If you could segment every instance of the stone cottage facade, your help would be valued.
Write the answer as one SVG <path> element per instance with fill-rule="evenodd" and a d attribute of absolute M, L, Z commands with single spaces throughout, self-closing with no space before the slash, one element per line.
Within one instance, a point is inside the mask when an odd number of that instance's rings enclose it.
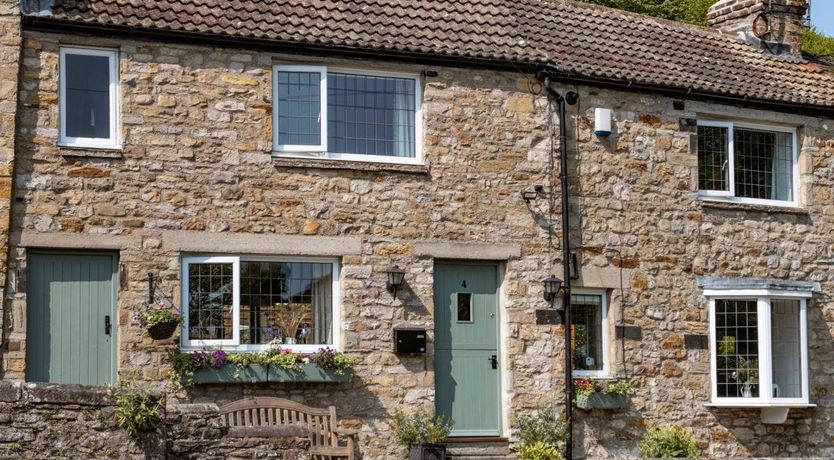
<path fill-rule="evenodd" d="M 277 338 L 302 353 L 330 345 L 360 360 L 352 382 L 197 385 L 168 395 L 169 405 L 222 404 L 250 395 L 278 396 L 317 406 L 335 405 L 344 425 L 358 429 L 361 459 L 401 458 L 402 450 L 391 437 L 391 412 L 427 407 L 462 415 L 454 436 L 507 453 L 516 416 L 543 406 L 564 409 L 564 327 L 555 320 L 561 301 L 545 302 L 542 280 L 563 270 L 558 124 L 567 126 L 571 250 L 573 254 L 574 376 L 628 381 L 632 387 L 626 409 L 575 411 L 574 453 L 577 458 L 635 457 L 640 440 L 652 422 L 677 423 L 692 429 L 706 457 L 832 457 L 834 360 L 834 207 L 834 72 L 801 57 L 792 21 L 805 11 L 803 1 L 745 2 L 721 0 L 710 12 L 715 31 L 568 1 L 291 2 L 0 1 L 0 95 L 0 239 L 9 249 L 1 271 L 5 286 L 1 378 L 6 381 L 93 383 L 127 381 L 165 391 L 173 350 L 256 351 Z M 150 274 L 158 291 L 182 308 L 184 324 L 171 340 L 152 341 L 134 317 L 148 299 Z M 428 332 L 426 353 L 397 354 L 393 333 L 404 326 Z M 547 75 L 558 93 L 577 92 L 579 100 L 561 121 L 540 77 Z M 291 333 L 280 315 L 293 304 L 308 305 Z M 395 297 L 385 286 L 394 264 L 406 272 Z M 90 308 L 62 318 L 55 311 L 74 308 Z M 0 431 L 13 428 L 15 419 L 0 419 Z M 770 23 L 766 34 L 756 31 L 762 16 Z M 612 132 L 598 134 L 608 115 Z"/>

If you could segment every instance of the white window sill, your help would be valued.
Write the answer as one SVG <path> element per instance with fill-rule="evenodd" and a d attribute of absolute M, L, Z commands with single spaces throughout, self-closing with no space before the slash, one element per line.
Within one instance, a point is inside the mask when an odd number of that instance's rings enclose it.
<path fill-rule="evenodd" d="M 418 158 L 386 156 L 384 155 L 365 155 L 316 153 L 312 155 L 304 152 L 282 151 L 273 151 L 272 156 L 278 158 L 288 158 L 340 162 L 346 161 L 355 162 L 377 163 L 401 165 L 423 165 L 422 161 Z"/>
<path fill-rule="evenodd" d="M 812 408 L 817 406 L 816 404 L 803 402 L 752 402 L 748 403 L 742 402 L 712 402 L 704 404 L 705 407 L 730 408 Z"/>
<path fill-rule="evenodd" d="M 596 380 L 613 380 L 616 378 L 603 371 L 576 371 L 576 370 L 572 372 L 572 378 L 592 378 Z"/>
<path fill-rule="evenodd" d="M 240 346 L 206 344 L 205 346 L 184 346 L 179 349 L 183 353 L 210 352 L 221 349 L 227 353 L 259 353 L 272 350 L 271 346 L 263 345 L 255 345 L 242 347 Z M 324 344 L 320 345 L 298 344 L 293 345 L 285 344 L 277 348 L 281 350 L 287 349 L 295 353 L 302 354 L 313 354 L 324 348 L 330 348 L 331 350 L 340 351 L 338 347 Z"/>
<path fill-rule="evenodd" d="M 358 161 L 339 159 L 281 154 L 272 153 L 272 161 L 275 166 L 290 168 L 315 169 L 351 170 L 368 171 L 382 171 L 406 173 L 421 174 L 426 174 L 430 171 L 427 165 L 420 163 L 402 163 L 371 161 Z"/>
<path fill-rule="evenodd" d="M 68 149 L 98 150 L 122 151 L 124 147 L 120 144 L 111 144 L 89 143 L 76 143 L 58 142 L 57 146 L 61 148 Z"/>
<path fill-rule="evenodd" d="M 699 194 L 698 198 L 702 201 L 706 202 L 732 204 L 780 208 L 797 209 L 802 207 L 796 202 L 775 200 L 757 199 L 726 196 L 715 196 Z"/>

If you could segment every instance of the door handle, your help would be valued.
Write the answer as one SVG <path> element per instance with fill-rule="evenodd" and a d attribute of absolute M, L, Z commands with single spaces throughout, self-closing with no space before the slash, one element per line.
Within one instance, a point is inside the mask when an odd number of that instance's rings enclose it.
<path fill-rule="evenodd" d="M 110 315 L 106 315 L 104 321 L 104 331 L 107 336 L 111 335 L 112 329 L 112 327 Z"/>
<path fill-rule="evenodd" d="M 497 357 L 496 355 L 492 355 L 488 360 L 490 363 L 492 367 L 492 369 L 497 369 L 498 363 Z"/>

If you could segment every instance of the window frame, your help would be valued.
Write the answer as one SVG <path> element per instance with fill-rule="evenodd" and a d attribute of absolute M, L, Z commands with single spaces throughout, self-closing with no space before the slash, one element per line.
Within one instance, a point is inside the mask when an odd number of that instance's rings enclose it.
<path fill-rule="evenodd" d="M 783 207 L 799 207 L 799 184 L 800 176 L 799 171 L 798 132 L 797 128 L 774 125 L 728 121 L 729 120 L 697 119 L 698 126 L 728 128 L 728 166 L 729 172 L 727 181 L 729 190 L 703 190 L 698 183 L 698 196 L 701 200 L 710 201 L 733 202 L 747 204 Z M 742 197 L 735 195 L 735 156 L 734 133 L 736 127 L 744 129 L 751 129 L 775 132 L 788 133 L 792 136 L 791 201 Z"/>
<path fill-rule="evenodd" d="M 406 72 L 359 69 L 353 67 L 331 66 L 322 66 L 287 64 L 275 64 L 273 68 L 273 157 L 317 158 L 331 160 L 422 165 L 423 161 L 422 82 L 421 74 Z M 333 152 L 329 150 L 327 128 L 328 120 L 327 81 L 329 72 L 366 76 L 401 78 L 415 80 L 415 157 L 400 157 L 381 155 L 370 155 Z M 312 72 L 319 71 L 322 77 L 321 84 L 322 97 L 321 102 L 321 144 L 317 146 L 305 146 L 285 145 L 279 143 L 279 124 L 277 91 L 278 75 L 280 71 Z"/>
<path fill-rule="evenodd" d="M 341 275 L 339 259 L 327 257 L 295 257 L 235 255 L 231 256 L 193 255 L 189 255 L 181 257 L 181 313 L 182 325 L 180 347 L 183 352 L 197 351 L 207 348 L 218 347 L 231 352 L 258 352 L 270 349 L 269 344 L 240 344 L 240 270 L 241 262 L 253 262 L 328 263 L 332 264 L 333 278 L 331 306 L 332 310 L 332 333 L 331 344 L 282 344 L 281 348 L 288 349 L 298 353 L 316 353 L 319 349 L 327 347 L 337 350 L 341 350 L 341 328 L 340 279 Z M 233 263 L 233 340 L 190 340 L 188 336 L 188 266 L 195 263 Z"/>
<path fill-rule="evenodd" d="M 119 62 L 120 58 L 118 50 L 112 49 L 89 47 L 61 46 L 59 50 L 59 146 L 100 149 L 120 149 L 120 101 Z M 67 93 L 66 88 L 66 54 L 107 57 L 109 61 L 109 132 L 110 136 L 106 138 L 75 137 L 67 135 L 66 104 Z"/>
<path fill-rule="evenodd" d="M 703 295 L 708 298 L 709 310 L 710 393 L 711 397 L 710 404 L 714 406 L 739 407 L 778 407 L 801 406 L 809 404 L 809 388 L 807 304 L 812 293 L 799 291 L 780 291 L 768 289 L 706 289 Z M 718 397 L 716 329 L 716 300 L 755 300 L 757 304 L 757 329 L 759 348 L 758 352 L 759 376 L 759 396 L 754 398 L 736 397 Z M 799 300 L 799 308 L 800 348 L 801 396 L 790 398 L 774 398 L 771 391 L 763 391 L 762 388 L 773 388 L 771 316 L 773 300 Z"/>
<path fill-rule="evenodd" d="M 608 295 L 607 290 L 602 289 L 572 288 L 570 294 L 585 295 L 597 295 L 601 297 L 601 342 L 603 365 L 601 370 L 586 370 L 572 369 L 572 375 L 575 378 L 610 378 L 609 340 Z M 573 302 L 571 298 L 571 306 Z"/>

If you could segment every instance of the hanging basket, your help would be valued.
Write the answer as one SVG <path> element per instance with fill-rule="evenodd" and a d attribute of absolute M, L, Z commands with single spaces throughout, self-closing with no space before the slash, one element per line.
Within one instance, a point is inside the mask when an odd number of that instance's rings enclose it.
<path fill-rule="evenodd" d="M 176 330 L 179 323 L 178 321 L 168 321 L 166 322 L 162 322 L 148 327 L 147 331 L 149 336 L 154 340 L 161 340 L 170 338 Z"/>

